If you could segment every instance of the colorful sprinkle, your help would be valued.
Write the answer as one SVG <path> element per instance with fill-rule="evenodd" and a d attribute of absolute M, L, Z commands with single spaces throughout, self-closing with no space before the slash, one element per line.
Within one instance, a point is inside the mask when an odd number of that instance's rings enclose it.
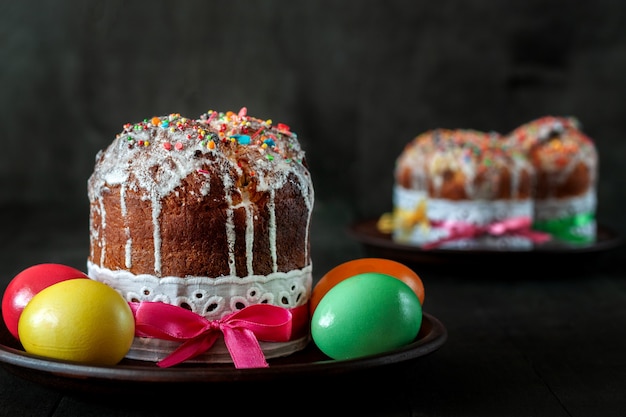
<path fill-rule="evenodd" d="M 216 150 L 226 153 L 235 160 L 245 156 L 248 162 L 244 165 L 252 170 L 255 158 L 260 161 L 273 161 L 277 160 L 296 163 L 302 160 L 302 151 L 296 141 L 297 137 L 286 124 L 282 123 L 272 126 L 272 119 L 259 119 L 248 116 L 247 108 L 243 107 L 237 112 L 218 112 L 211 109 L 197 119 L 186 118 L 177 113 L 159 117 L 149 117 L 135 124 L 127 123 L 123 125 L 123 131 L 117 136 L 130 148 L 148 148 L 153 142 L 167 151 L 177 150 L 196 158 L 202 155 L 201 149 Z M 219 146 L 226 143 L 229 146 Z M 190 149 L 189 154 L 184 151 Z M 165 131 L 156 132 L 161 129 Z"/>
<path fill-rule="evenodd" d="M 251 137 L 247 135 L 231 135 L 230 137 L 235 139 L 240 144 L 245 145 L 249 145 L 251 141 Z"/>

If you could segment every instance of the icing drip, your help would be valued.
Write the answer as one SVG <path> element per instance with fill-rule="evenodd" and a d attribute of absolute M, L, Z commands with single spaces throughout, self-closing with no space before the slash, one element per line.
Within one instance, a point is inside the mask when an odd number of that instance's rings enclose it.
<path fill-rule="evenodd" d="M 102 231 L 106 230 L 106 211 L 103 204 L 102 196 L 99 196 L 98 202 L 100 207 L 100 212 Z M 101 248 L 101 252 L 100 261 L 102 265 L 104 262 L 106 250 L 106 241 L 104 238 L 104 234 L 103 232 L 99 234 L 99 239 L 98 244 Z"/>
<path fill-rule="evenodd" d="M 157 275 L 161 275 L 161 244 L 160 225 L 159 216 L 161 209 L 160 196 L 155 189 L 151 191 L 152 214 L 153 235 L 154 249 L 154 270 Z"/>
<path fill-rule="evenodd" d="M 248 201 L 244 201 L 242 206 L 245 211 L 246 217 L 246 231 L 245 235 L 246 257 L 246 265 L 247 269 L 246 274 L 251 276 L 253 273 L 253 252 L 254 234 L 253 213 L 253 209 L 250 205 Z"/>
<path fill-rule="evenodd" d="M 124 223 L 124 233 L 126 237 L 125 254 L 125 266 L 129 269 L 132 265 L 132 260 L 131 256 L 132 250 L 132 240 L 129 227 L 126 221 Z M 126 198 L 125 196 L 126 192 L 126 188 L 124 183 L 120 187 L 120 204 L 121 214 L 125 221 L 127 213 Z"/>
<path fill-rule="evenodd" d="M 232 207 L 232 199 L 229 191 L 233 185 L 230 182 L 230 177 L 226 176 L 223 180 L 224 180 L 225 196 L 226 201 L 229 208 L 227 211 L 227 220 L 225 224 L 227 238 L 229 266 L 231 275 L 236 276 L 235 253 L 234 249 L 235 245 L 235 241 L 236 235 L 235 230 L 234 219 L 233 221 L 234 213 Z"/>
<path fill-rule="evenodd" d="M 310 181 L 302 176 L 298 176 L 301 191 L 309 213 L 312 213 L 313 208 L 314 196 L 314 190 L 311 188 L 309 188 L 308 181 Z M 307 219 L 306 236 L 305 241 L 308 242 L 310 241 L 310 227 L 312 216 L 309 215 Z M 309 248 L 308 244 L 305 248 L 305 252 L 304 254 L 306 260 L 309 255 Z"/>
<path fill-rule="evenodd" d="M 270 198 L 268 206 L 270 210 L 270 228 L 269 232 L 270 242 L 270 247 L 272 262 L 273 264 L 272 271 L 276 272 L 278 268 L 277 261 L 276 238 L 276 225 L 275 202 L 275 194 L 274 190 L 270 190 Z"/>

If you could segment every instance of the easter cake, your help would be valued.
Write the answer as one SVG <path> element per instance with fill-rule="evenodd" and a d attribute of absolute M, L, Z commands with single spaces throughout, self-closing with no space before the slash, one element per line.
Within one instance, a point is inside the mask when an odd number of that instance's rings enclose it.
<path fill-rule="evenodd" d="M 90 248 L 87 264 L 89 277 L 107 284 L 119 291 L 132 306 L 137 316 L 138 333 L 127 357 L 155 362 L 168 366 L 183 361 L 235 363 L 239 366 L 257 366 L 269 358 L 288 355 L 304 348 L 310 341 L 308 305 L 312 283 L 312 267 L 309 236 L 314 197 L 312 180 L 298 136 L 286 125 L 251 117 L 243 107 L 239 112 L 208 112 L 193 120 L 176 113 L 127 124 L 108 147 L 97 154 L 93 172 L 88 181 Z M 256 330 L 244 328 L 253 321 L 257 328 L 280 327 L 274 334 L 249 336 Z M 200 340 L 216 327 L 232 329 L 218 337 L 213 334 L 210 342 Z M 250 345 L 257 354 L 256 363 L 245 363 L 251 354 Z M 185 325 L 195 327 L 193 334 L 185 333 Z M 181 356 L 180 349 L 194 351 Z M 236 349 L 243 359 L 237 364 Z M 176 350 L 178 359 L 170 359 Z"/>
<path fill-rule="evenodd" d="M 507 145 L 498 133 L 464 129 L 446 129 L 441 128 L 427 131 L 419 135 L 406 145 L 396 161 L 394 175 L 392 235 L 396 242 L 430 248 L 499 248 L 522 249 L 532 246 L 535 235 L 529 230 L 533 212 L 532 192 L 534 173 L 534 168 L 521 150 Z"/>
<path fill-rule="evenodd" d="M 393 212 L 379 222 L 380 229 L 391 233 L 395 242 L 426 248 L 484 248 L 529 249 L 539 244 L 567 245 L 594 242 L 596 237 L 596 185 L 598 177 L 598 154 L 594 143 L 581 129 L 578 120 L 572 117 L 544 116 L 519 126 L 506 135 L 494 132 L 487 133 L 469 129 L 433 129 L 420 134 L 406 145 L 396 160 L 394 175 Z"/>
<path fill-rule="evenodd" d="M 594 241 L 596 236 L 596 224 L 595 215 L 597 202 L 596 193 L 596 185 L 598 174 L 598 153 L 593 141 L 581 129 L 579 121 L 572 117 L 544 116 L 520 126 L 507 135 L 505 139 L 511 146 L 519 148 L 528 155 L 536 171 L 536 179 L 533 192 L 534 200 L 534 228 L 550 233 L 557 242 L 586 243 Z"/>

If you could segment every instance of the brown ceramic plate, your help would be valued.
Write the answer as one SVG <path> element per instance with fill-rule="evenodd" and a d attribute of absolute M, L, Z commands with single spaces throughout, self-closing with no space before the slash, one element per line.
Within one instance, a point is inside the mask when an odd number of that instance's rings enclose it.
<path fill-rule="evenodd" d="M 535 246 L 527 250 L 479 249 L 462 250 L 458 249 L 437 249 L 425 250 L 415 246 L 397 243 L 393 241 L 390 234 L 380 232 L 377 227 L 377 219 L 367 219 L 353 224 L 349 229 L 349 233 L 364 246 L 369 256 L 383 257 L 403 262 L 419 264 L 463 264 L 493 260 L 505 261 L 548 260 L 552 262 L 564 259 L 571 263 L 578 261 L 587 261 L 591 255 L 597 255 L 614 249 L 622 244 L 622 238 L 613 230 L 600 224 L 597 229 L 597 236 L 594 242 L 579 245 L 569 244 L 560 244 L 552 242 Z"/>
<path fill-rule="evenodd" d="M 237 369 L 230 364 L 183 364 L 169 368 L 159 368 L 154 363 L 125 359 L 117 366 L 89 366 L 67 362 L 47 359 L 26 353 L 13 338 L 4 325 L 0 326 L 0 363 L 9 371 L 21 377 L 56 389 L 86 392 L 116 392 L 130 389 L 135 391 L 142 387 L 151 391 L 160 387 L 168 388 L 187 385 L 200 386 L 204 384 L 272 381 L 273 382 L 288 381 L 293 378 L 322 376 L 326 378 L 330 376 L 381 367 L 406 361 L 426 355 L 440 348 L 447 339 L 447 330 L 441 322 L 431 315 L 424 313 L 421 329 L 415 341 L 394 351 L 351 360 L 333 360 L 324 355 L 312 342 L 303 350 L 286 357 L 269 360 L 269 368 Z"/>

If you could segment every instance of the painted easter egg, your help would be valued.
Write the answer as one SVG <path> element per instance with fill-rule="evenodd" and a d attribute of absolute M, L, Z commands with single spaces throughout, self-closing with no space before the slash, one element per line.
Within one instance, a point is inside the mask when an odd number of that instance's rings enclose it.
<path fill-rule="evenodd" d="M 70 266 L 54 263 L 44 263 L 31 266 L 23 270 L 12 279 L 5 290 L 2 300 L 2 315 L 6 326 L 9 331 L 15 338 L 19 340 L 18 329 L 18 322 L 24 308 L 33 297 L 37 293 L 51 285 L 65 280 L 77 278 L 89 278 L 84 272 Z"/>
<path fill-rule="evenodd" d="M 405 264 L 392 260 L 384 258 L 359 258 L 342 263 L 329 270 L 314 286 L 309 304 L 310 308 L 310 312 L 312 315 L 319 302 L 328 291 L 338 283 L 348 278 L 362 273 L 373 272 L 381 273 L 392 276 L 402 281 L 410 287 L 417 295 L 423 305 L 425 296 L 424 285 L 419 275 Z"/>
<path fill-rule="evenodd" d="M 347 278 L 331 288 L 320 301 L 312 316 L 311 325 L 311 333 L 313 341 L 322 352 L 333 359 L 344 360 L 378 354 L 393 350 L 410 343 L 416 338 L 422 324 L 422 308 L 419 298 L 408 285 L 392 276 L 380 273 L 364 273 Z"/>
<path fill-rule="evenodd" d="M 24 309 L 18 323 L 20 340 L 25 350 L 30 353 L 51 358 L 93 365 L 114 365 L 123 359 L 129 350 L 134 339 L 135 329 L 134 315 L 128 303 L 115 289 L 101 282 L 89 279 L 70 279 L 52 285 L 42 290 L 34 296 Z"/>

